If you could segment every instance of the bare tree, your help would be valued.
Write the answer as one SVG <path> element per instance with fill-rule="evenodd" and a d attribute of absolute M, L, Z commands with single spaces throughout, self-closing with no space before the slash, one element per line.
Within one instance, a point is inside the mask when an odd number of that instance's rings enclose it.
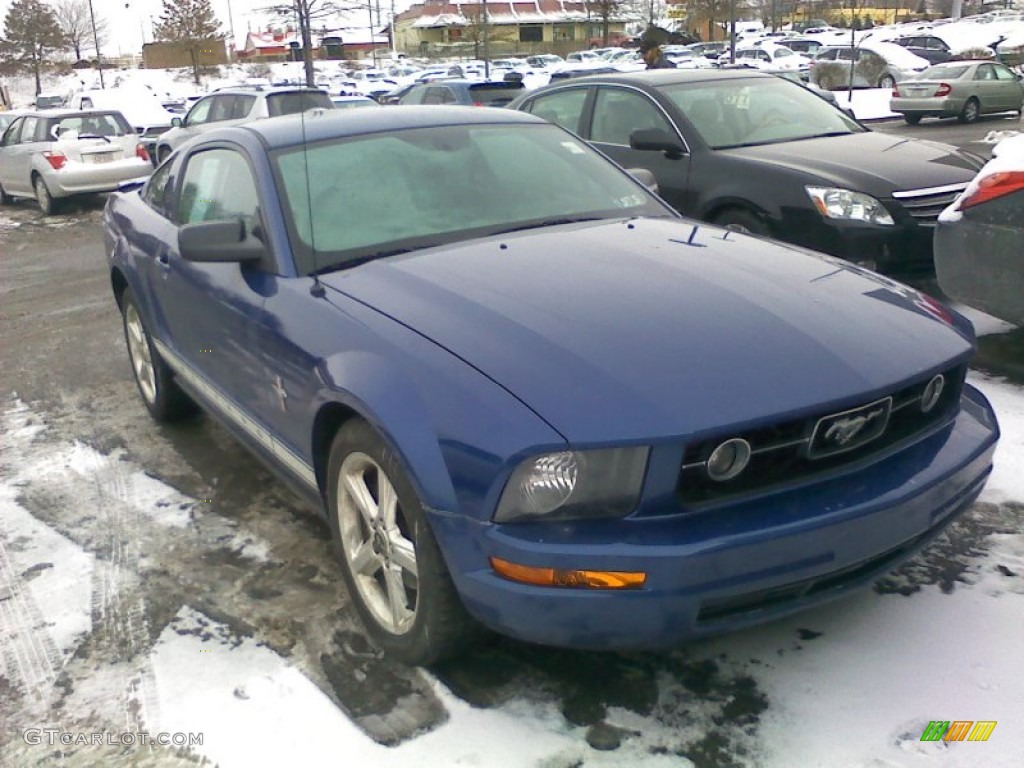
<path fill-rule="evenodd" d="M 221 39 L 220 24 L 215 15 L 209 0 L 164 0 L 163 10 L 159 21 L 154 27 L 154 37 L 158 40 L 183 44 L 189 52 L 192 64 L 195 84 L 199 85 L 199 64 L 201 48 L 212 40 Z"/>
<path fill-rule="evenodd" d="M 106 20 L 97 16 L 95 20 L 95 40 L 91 20 L 88 0 L 58 0 L 53 9 L 56 19 L 70 46 L 74 52 L 77 60 L 81 60 L 83 51 L 95 50 L 97 40 L 101 47 L 109 41 L 108 32 Z"/>
<path fill-rule="evenodd" d="M 313 68 L 312 45 L 312 24 L 317 21 L 325 21 L 329 18 L 337 16 L 342 10 L 357 8 L 368 8 L 367 4 L 348 3 L 340 4 L 330 0 L 292 0 L 288 2 L 283 2 L 260 9 L 263 12 L 271 14 L 282 21 L 295 21 L 299 30 L 306 82 L 309 87 L 315 86 L 315 73 Z"/>
<path fill-rule="evenodd" d="M 597 17 L 601 21 L 602 37 L 602 46 L 608 46 L 610 37 L 610 23 L 612 19 L 619 15 L 621 3 L 617 0 L 593 0 L 589 5 L 593 10 Z"/>

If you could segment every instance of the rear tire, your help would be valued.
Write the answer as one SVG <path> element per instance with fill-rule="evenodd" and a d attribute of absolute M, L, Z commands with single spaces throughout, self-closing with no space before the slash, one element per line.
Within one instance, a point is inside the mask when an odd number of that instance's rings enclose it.
<path fill-rule="evenodd" d="M 966 102 L 958 118 L 961 123 L 970 124 L 976 122 L 980 114 L 980 103 L 976 98 L 971 97 Z"/>
<path fill-rule="evenodd" d="M 922 119 L 922 115 L 908 113 L 903 115 L 903 118 L 908 125 L 918 125 Z"/>
<path fill-rule="evenodd" d="M 894 77 L 890 74 L 886 74 L 881 77 L 878 82 L 878 87 L 881 88 L 892 89 L 895 85 L 895 81 Z"/>
<path fill-rule="evenodd" d="M 427 665 L 452 657 L 469 646 L 483 631 L 469 615 L 461 602 L 421 504 L 395 454 L 367 422 L 357 418 L 346 422 L 334 437 L 330 453 L 326 489 L 330 523 L 344 580 L 354 605 L 371 638 L 388 656 L 410 665 Z"/>
<path fill-rule="evenodd" d="M 715 216 L 713 223 L 732 231 L 759 236 L 770 236 L 770 229 L 764 221 L 751 211 L 740 208 L 728 208 Z"/>
<path fill-rule="evenodd" d="M 140 311 L 131 289 L 126 289 L 121 298 L 123 327 L 134 379 L 144 404 L 152 417 L 159 423 L 179 420 L 195 413 L 196 407 L 192 399 L 177 386 L 172 372 L 159 355 L 148 331 L 143 324 Z"/>
<path fill-rule="evenodd" d="M 13 204 L 14 200 L 3 188 L 0 184 L 0 205 L 4 205 L 4 206 Z"/>
<path fill-rule="evenodd" d="M 37 175 L 34 181 L 34 188 L 38 205 L 43 215 L 48 216 L 53 215 L 59 212 L 59 202 L 52 197 L 42 177 Z"/>

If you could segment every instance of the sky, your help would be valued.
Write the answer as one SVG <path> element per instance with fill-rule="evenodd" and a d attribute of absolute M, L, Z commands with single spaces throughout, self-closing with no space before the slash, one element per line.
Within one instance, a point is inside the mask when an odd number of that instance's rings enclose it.
<path fill-rule="evenodd" d="M 163 5 L 162 0 L 93 0 L 93 7 L 97 17 L 107 19 L 109 32 L 109 42 L 101 47 L 105 56 L 126 55 L 140 51 L 142 41 L 151 42 L 153 26 L 159 19 Z M 274 0 L 211 0 L 214 11 L 222 26 L 222 31 L 228 33 L 233 26 L 239 49 L 243 46 L 247 29 L 258 30 L 264 27 L 269 18 L 268 14 L 261 13 L 260 9 L 272 4 Z M 380 11 L 386 25 L 393 4 L 396 14 L 412 4 L 413 0 L 380 0 Z M 5 16 L 12 0 L 0 0 L 0 15 Z M 362 22 L 369 23 L 369 11 L 357 11 L 355 15 Z M 48 0 L 52 5 L 56 0 Z"/>

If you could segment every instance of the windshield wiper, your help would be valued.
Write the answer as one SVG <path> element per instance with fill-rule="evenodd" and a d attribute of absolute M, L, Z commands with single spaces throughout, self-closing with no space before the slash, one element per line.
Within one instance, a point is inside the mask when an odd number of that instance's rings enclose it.
<path fill-rule="evenodd" d="M 308 276 L 316 276 L 333 272 L 345 270 L 372 261 L 392 256 L 408 253 L 421 248 L 421 246 L 414 247 L 406 247 L 383 250 L 355 257 L 323 267 L 317 269 L 310 272 Z"/>
<path fill-rule="evenodd" d="M 546 227 L 587 222 L 609 220 L 605 217 L 593 216 L 580 216 L 576 217 L 557 217 L 526 222 L 521 224 L 493 231 L 488 233 L 494 235 L 505 234 L 514 232 Z"/>

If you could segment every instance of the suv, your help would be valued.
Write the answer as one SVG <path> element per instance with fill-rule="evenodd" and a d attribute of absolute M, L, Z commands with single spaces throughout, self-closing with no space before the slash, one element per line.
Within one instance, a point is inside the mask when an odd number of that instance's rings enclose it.
<path fill-rule="evenodd" d="M 397 101 L 401 105 L 461 105 L 503 107 L 524 92 L 525 88 L 521 80 L 491 81 L 474 81 L 453 79 L 416 84 Z"/>
<path fill-rule="evenodd" d="M 171 152 L 189 139 L 215 127 L 242 123 L 261 118 L 297 113 L 314 108 L 332 109 L 333 105 L 327 92 L 321 89 L 294 86 L 265 88 L 259 86 L 222 89 L 202 98 L 193 105 L 184 118 L 174 117 L 171 122 L 172 128 L 159 136 L 156 149 L 156 163 L 162 163 Z"/>
<path fill-rule="evenodd" d="M 917 35 L 896 38 L 893 42 L 902 46 L 916 55 L 927 60 L 932 64 L 943 63 L 950 60 L 953 56 L 949 46 L 940 38 L 933 35 Z"/>

